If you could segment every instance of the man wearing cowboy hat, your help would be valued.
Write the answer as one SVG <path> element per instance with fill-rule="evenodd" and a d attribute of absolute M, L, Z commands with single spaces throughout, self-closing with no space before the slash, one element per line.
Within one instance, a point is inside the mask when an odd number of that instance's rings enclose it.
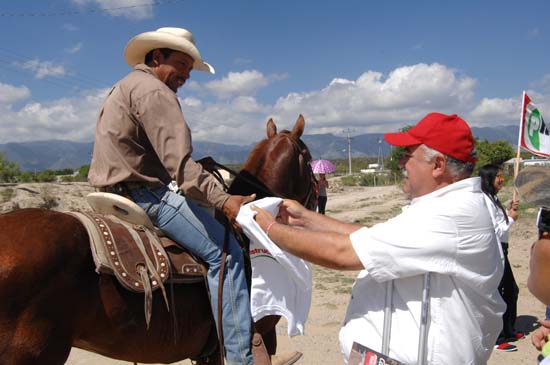
<path fill-rule="evenodd" d="M 207 263 L 209 267 L 207 275 L 213 313 L 216 321 L 218 308 L 218 284 L 224 240 L 224 227 L 188 198 L 211 205 L 223 211 L 227 217 L 234 221 L 241 205 L 252 200 L 254 196 L 233 196 L 224 192 L 213 177 L 191 158 L 192 147 L 190 130 L 185 121 L 176 93 L 189 77 L 192 69 L 214 73 L 214 68 L 202 60 L 191 32 L 181 28 L 161 28 L 155 31 L 139 34 L 128 42 L 125 51 L 126 62 L 135 69 L 111 88 L 101 108 L 96 128 L 94 151 L 88 178 L 91 185 L 106 191 L 124 193 L 145 210 L 151 219 L 166 235 L 184 246 Z M 228 249 L 227 269 L 223 280 L 222 317 L 226 356 L 229 364 L 254 364 L 251 349 L 251 332 L 252 324 L 249 299 L 242 252 L 235 239 L 231 236 Z M 167 187 L 174 179 L 185 196 L 174 193 Z"/>

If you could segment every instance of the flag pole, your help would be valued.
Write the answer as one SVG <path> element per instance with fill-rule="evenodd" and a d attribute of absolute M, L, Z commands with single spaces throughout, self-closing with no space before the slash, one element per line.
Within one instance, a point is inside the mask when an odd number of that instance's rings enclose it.
<path fill-rule="evenodd" d="M 520 156 L 521 148 L 521 143 L 523 135 L 523 122 L 525 107 L 525 98 L 527 92 L 523 91 L 522 98 L 522 105 L 520 113 L 520 120 L 518 140 L 517 151 L 515 163 L 514 168 L 514 187 L 512 201 L 516 201 L 518 192 L 515 186 L 515 181 L 518 175 L 519 171 Z"/>

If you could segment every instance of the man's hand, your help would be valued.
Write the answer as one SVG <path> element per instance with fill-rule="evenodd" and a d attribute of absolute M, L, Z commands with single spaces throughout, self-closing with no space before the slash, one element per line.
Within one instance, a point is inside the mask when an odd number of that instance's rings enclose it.
<path fill-rule="evenodd" d="M 298 201 L 288 199 L 284 199 L 281 205 L 280 204 L 279 214 L 281 218 L 281 221 L 287 224 L 295 226 L 305 227 L 304 214 L 309 211 L 302 205 Z"/>
<path fill-rule="evenodd" d="M 237 215 L 238 215 L 241 206 L 248 203 L 252 201 L 256 198 L 256 194 L 252 194 L 248 196 L 235 195 L 231 195 L 225 202 L 223 206 L 223 212 L 228 219 L 235 225 Z"/>
<path fill-rule="evenodd" d="M 254 217 L 255 221 L 257 222 L 261 229 L 265 231 L 269 225 L 270 225 L 277 219 L 271 215 L 267 210 L 260 208 L 254 205 L 251 205 L 251 209 L 257 213 Z"/>
<path fill-rule="evenodd" d="M 540 351 L 544 345 L 545 345 L 548 340 L 547 336 L 550 334 L 550 321 L 548 320 L 541 320 L 540 322 L 541 326 L 531 335 L 531 341 L 534 346 Z"/>

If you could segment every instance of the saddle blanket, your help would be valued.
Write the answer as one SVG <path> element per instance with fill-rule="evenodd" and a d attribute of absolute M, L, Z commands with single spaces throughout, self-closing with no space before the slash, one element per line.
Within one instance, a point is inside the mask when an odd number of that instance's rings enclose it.
<path fill-rule="evenodd" d="M 312 288 L 312 272 L 310 264 L 304 260 L 282 250 L 275 244 L 259 226 L 254 219 L 255 212 L 249 208 L 251 204 L 269 211 L 272 215 L 276 216 L 278 212 L 278 206 L 282 200 L 278 198 L 265 198 L 245 205 L 241 208 L 236 220 L 250 240 L 250 254 L 252 269 L 251 307 L 252 316 L 255 321 L 269 315 L 279 315 L 286 318 L 288 325 L 288 335 L 293 336 L 304 333 L 304 326 L 308 316 L 311 304 Z"/>

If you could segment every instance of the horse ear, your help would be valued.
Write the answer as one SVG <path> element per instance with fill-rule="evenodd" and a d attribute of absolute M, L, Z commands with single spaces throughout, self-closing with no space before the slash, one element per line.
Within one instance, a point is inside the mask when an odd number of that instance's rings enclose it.
<path fill-rule="evenodd" d="M 270 138 L 276 135 L 277 133 L 277 128 L 272 118 L 270 118 L 267 123 L 266 130 L 267 128 L 267 137 Z"/>
<path fill-rule="evenodd" d="M 291 133 L 292 136 L 296 138 L 300 138 L 302 135 L 304 130 L 305 122 L 304 117 L 300 114 L 295 124 Z"/>

